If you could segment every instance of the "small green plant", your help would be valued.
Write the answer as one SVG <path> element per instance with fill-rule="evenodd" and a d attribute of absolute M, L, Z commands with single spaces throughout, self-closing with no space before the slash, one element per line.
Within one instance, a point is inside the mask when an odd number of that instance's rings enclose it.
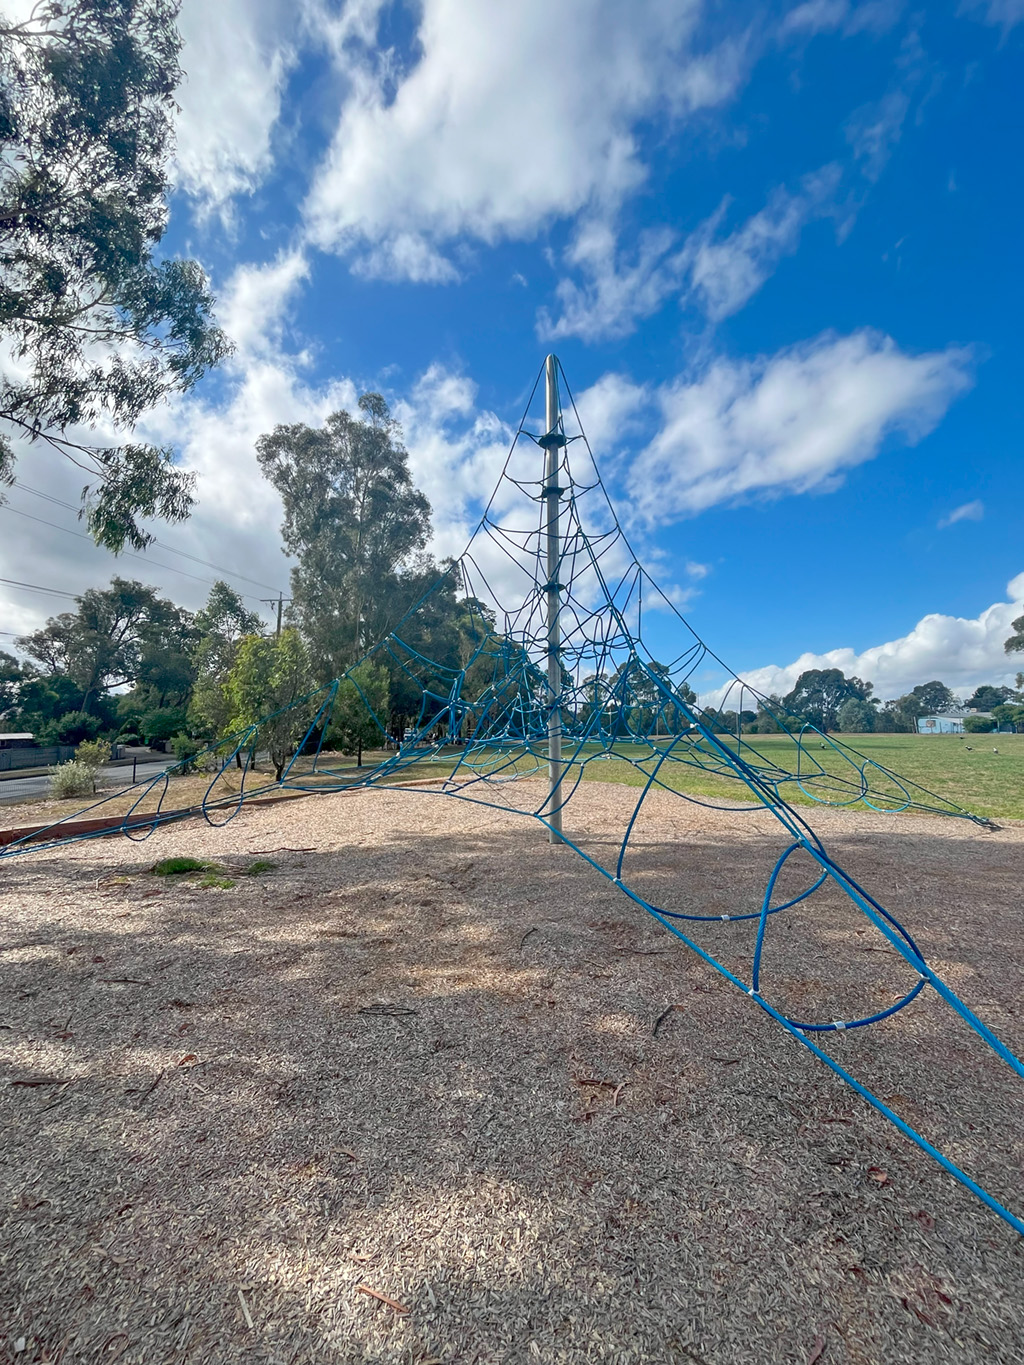
<path fill-rule="evenodd" d="M 204 888 L 229 889 L 235 887 L 235 882 L 230 878 L 219 875 L 213 873 L 209 873 L 201 879 L 198 885 Z"/>
<path fill-rule="evenodd" d="M 245 875 L 252 876 L 257 876 L 272 870 L 277 866 L 273 862 L 265 860 L 256 860 L 245 868 Z"/>
<path fill-rule="evenodd" d="M 214 869 L 215 865 L 209 862 L 189 857 L 172 857 L 157 862 L 152 869 L 153 874 L 160 876 L 174 876 L 209 871 Z"/>
<path fill-rule="evenodd" d="M 87 796 L 94 793 L 96 770 L 87 764 L 74 759 L 50 769 L 50 782 L 49 793 L 52 798 L 60 800 Z"/>

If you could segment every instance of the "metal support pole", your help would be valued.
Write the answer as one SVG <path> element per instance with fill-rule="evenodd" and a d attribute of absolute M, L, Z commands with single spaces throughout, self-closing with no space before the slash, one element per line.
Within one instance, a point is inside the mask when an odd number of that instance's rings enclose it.
<path fill-rule="evenodd" d="M 548 719 L 548 756 L 550 801 L 549 826 L 549 842 L 555 844 L 564 842 L 562 835 L 561 790 L 562 782 L 562 712 L 558 702 L 562 689 L 559 574 L 561 557 L 560 518 L 560 499 L 562 491 L 558 482 L 564 438 L 560 430 L 556 356 L 548 355 L 546 362 L 546 419 L 544 479 L 542 491 L 546 528 L 548 683 L 553 702 Z"/>

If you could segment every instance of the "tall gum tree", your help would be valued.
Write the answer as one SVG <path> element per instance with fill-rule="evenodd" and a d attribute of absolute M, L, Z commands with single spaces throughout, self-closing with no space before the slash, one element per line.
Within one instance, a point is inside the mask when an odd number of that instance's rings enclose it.
<path fill-rule="evenodd" d="M 178 0 L 41 0 L 25 22 L 12 22 L 0 11 L 0 480 L 11 483 L 15 464 L 14 437 L 30 447 L 43 441 L 63 453 L 86 472 L 82 512 L 96 541 L 114 551 L 152 541 L 139 518 L 185 519 L 193 503 L 193 477 L 174 463 L 173 451 L 129 440 L 137 420 L 171 394 L 188 390 L 231 350 L 212 318 L 213 301 L 203 270 L 195 261 L 161 258 L 156 254 L 168 221 L 166 172 L 173 152 L 174 92 L 183 75 L 179 65 Z M 115 445 L 94 440 L 95 427 L 112 429 L 127 439 Z"/>
<path fill-rule="evenodd" d="M 263 472 L 281 495 L 285 513 L 282 534 L 286 550 L 299 561 L 292 571 L 292 613 L 308 643 L 316 672 L 324 679 L 340 675 L 390 630 L 409 605 L 405 586 L 418 575 L 432 582 L 437 568 L 416 564 L 429 536 L 430 505 L 424 495 L 413 486 L 400 428 L 380 393 L 361 396 L 358 417 L 343 410 L 330 415 L 319 430 L 302 424 L 279 426 L 257 441 L 257 455 Z"/>

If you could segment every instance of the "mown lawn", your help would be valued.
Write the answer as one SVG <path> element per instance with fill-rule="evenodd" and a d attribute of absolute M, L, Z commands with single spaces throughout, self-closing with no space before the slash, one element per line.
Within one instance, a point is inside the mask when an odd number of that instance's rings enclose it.
<path fill-rule="evenodd" d="M 1024 735 L 923 736 L 907 734 L 879 735 L 868 734 L 837 737 L 852 750 L 940 797 L 973 813 L 992 818 L 1024 818 Z M 716 798 L 748 799 L 741 783 L 679 763 L 665 763 L 658 777 L 673 789 Z M 793 771 L 796 759 L 794 740 L 787 736 L 743 736 L 743 756 L 755 763 L 755 755 Z M 642 785 L 647 776 L 624 759 L 600 760 L 586 765 L 584 779 Z M 806 742 L 805 760 L 812 766 L 818 762 L 827 772 L 856 779 L 856 773 L 831 746 L 811 737 Z M 814 805 L 814 799 L 794 783 L 784 785 L 781 792 L 794 804 Z M 894 805 L 899 803 L 900 793 L 881 774 L 869 768 L 873 786 L 892 795 Z M 808 791 L 821 790 L 812 771 L 804 784 Z M 639 757 L 639 750 L 622 748 L 623 755 Z M 916 799 L 928 804 L 928 797 L 915 795 Z M 735 750 L 735 739 L 727 742 Z"/>

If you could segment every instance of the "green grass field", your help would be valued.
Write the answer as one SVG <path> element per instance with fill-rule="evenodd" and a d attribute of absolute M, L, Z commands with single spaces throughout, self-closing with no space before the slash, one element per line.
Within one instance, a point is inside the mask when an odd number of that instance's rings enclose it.
<path fill-rule="evenodd" d="M 836 737 L 865 757 L 943 798 L 980 816 L 1024 819 L 1024 735 L 925 736 L 908 734 L 862 735 Z M 679 764 L 665 764 L 659 776 L 673 789 L 718 798 L 747 799 L 742 783 Z M 613 759 L 587 764 L 585 779 L 641 785 L 647 778 L 627 761 Z M 773 736 L 744 736 L 744 751 L 749 742 L 763 758 L 791 768 L 795 745 L 787 735 Z M 811 737 L 807 742 L 807 753 L 829 772 L 840 774 L 847 767 L 834 750 Z M 814 800 L 793 783 L 782 788 L 787 800 L 794 804 L 815 805 Z M 879 785 L 886 789 L 885 779 L 877 778 Z"/>
<path fill-rule="evenodd" d="M 939 801 L 910 789 L 916 801 L 937 806 L 944 800 L 983 817 L 1024 819 L 1024 735 L 925 736 L 906 734 L 835 736 L 838 740 L 867 759 L 933 794 Z M 754 798 L 740 781 L 684 763 L 665 762 L 658 779 L 672 789 L 718 800 L 744 802 Z M 647 761 L 641 770 L 629 761 L 650 760 L 649 748 L 618 742 L 614 756 L 587 763 L 582 779 L 642 786 L 652 765 Z M 795 744 L 789 736 L 743 736 L 743 755 L 754 762 L 754 748 L 761 764 L 774 762 L 792 771 L 796 760 Z M 492 751 L 479 754 L 475 771 L 500 769 L 504 774 L 546 775 L 546 767 L 531 756 Z M 805 752 L 812 768 L 819 763 L 826 772 L 859 783 L 859 776 L 832 746 L 808 736 Z M 836 795 L 811 772 L 802 789 L 795 783 L 783 783 L 781 793 L 793 804 L 815 806 L 813 792 L 835 799 Z M 451 769 L 453 757 L 450 751 L 394 775 L 400 781 L 442 775 Z M 892 806 L 903 805 L 904 795 L 876 769 L 868 768 L 872 787 L 881 794 L 890 793 Z M 584 747 L 588 757 L 601 751 L 595 744 Z M 726 745 L 735 750 L 735 739 L 724 738 Z M 469 776 L 470 769 L 462 767 L 458 776 Z M 566 743 L 567 758 L 572 748 Z"/>

